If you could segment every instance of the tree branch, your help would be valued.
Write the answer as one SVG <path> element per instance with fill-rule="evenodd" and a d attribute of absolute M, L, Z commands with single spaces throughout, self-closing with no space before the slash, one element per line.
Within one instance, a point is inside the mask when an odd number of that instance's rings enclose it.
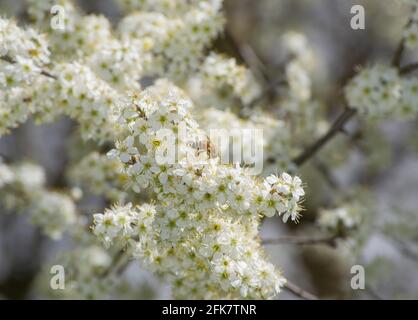
<path fill-rule="evenodd" d="M 6 55 L 7 56 L 1 56 L 0 59 L 11 64 L 16 64 L 17 62 L 10 57 Z M 44 76 L 48 77 L 55 80 L 58 78 L 47 71 L 43 70 L 41 70 L 40 74 Z"/>
<path fill-rule="evenodd" d="M 285 283 L 284 288 L 288 290 L 288 291 L 301 298 L 307 300 L 318 300 L 320 299 L 316 296 L 302 289 L 296 285 L 291 282 L 287 280 L 286 285 Z"/>
<path fill-rule="evenodd" d="M 400 75 L 406 75 L 415 71 L 418 70 L 418 63 L 412 63 L 400 68 L 399 71 Z"/>
<path fill-rule="evenodd" d="M 305 162 L 314 156 L 322 147 L 326 145 L 329 140 L 330 140 L 340 132 L 341 132 L 345 124 L 356 114 L 356 110 L 348 107 L 346 107 L 343 112 L 335 121 L 329 130 L 321 138 L 311 145 L 300 155 L 293 159 L 293 163 L 298 166 L 302 166 Z"/>
<path fill-rule="evenodd" d="M 395 67 L 399 68 L 400 66 L 401 61 L 403 53 L 405 49 L 405 42 L 403 38 L 399 45 L 396 51 L 392 60 L 392 66 Z"/>

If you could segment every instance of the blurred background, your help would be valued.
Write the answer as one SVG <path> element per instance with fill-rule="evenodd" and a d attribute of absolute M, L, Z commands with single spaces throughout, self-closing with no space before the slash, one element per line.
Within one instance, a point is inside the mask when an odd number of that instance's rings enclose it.
<path fill-rule="evenodd" d="M 300 287 L 322 298 L 349 299 L 378 299 L 395 298 L 418 299 L 418 149 L 418 121 L 389 121 L 373 124 L 356 120 L 347 125 L 348 134 L 339 136 L 322 151 L 316 162 L 307 164 L 299 173 L 306 185 L 306 211 L 300 224 L 290 227 L 283 224 L 278 217 L 266 220 L 263 224 L 261 237 L 266 239 L 286 235 L 292 236 L 321 235 L 315 220 L 318 210 L 336 202 L 334 190 L 339 189 L 341 195 L 364 190 L 373 197 L 373 221 L 364 232 L 360 247 L 330 246 L 326 244 L 302 245 L 287 243 L 269 244 L 266 248 L 274 263 L 282 268 L 286 277 Z M 381 61 L 389 61 L 397 46 L 409 14 L 410 8 L 395 0 L 226 0 L 224 5 L 227 22 L 225 34 L 214 43 L 214 49 L 234 56 L 242 65 L 256 60 L 259 66 L 249 65 L 254 73 L 268 83 L 281 77 L 286 57 L 282 50 L 283 35 L 293 32 L 305 35 L 315 61 L 310 71 L 314 97 L 322 102 L 328 119 L 333 119 L 339 112 L 343 85 L 359 67 Z M 36 228 L 29 224 L 25 215 L 5 214 L 0 204 L 0 298 L 41 298 L 46 296 L 33 288 L 43 264 L 59 252 L 72 246 L 70 239 L 64 238 L 54 242 L 43 236 Z M 66 185 L 65 170 L 69 160 L 66 150 L 75 124 L 66 118 L 54 123 L 38 126 L 29 121 L 0 140 L 0 155 L 11 162 L 30 160 L 43 166 L 47 172 L 48 185 L 52 188 Z M 170 289 L 132 262 L 121 276 L 138 285 L 136 294 L 114 298 L 170 298 Z M 77 1 L 89 13 L 103 13 L 116 23 L 121 15 L 112 1 Z M 364 5 L 366 12 L 366 30 L 352 30 L 350 26 L 350 8 L 356 4 Z M 350 287 L 351 267 L 358 263 L 366 268 L 366 290 L 354 290 Z M 8 16 L 20 15 L 24 10 L 23 0 L 0 0 L 0 14 Z M 92 196 L 83 202 L 83 212 L 100 212 L 107 204 L 99 197 Z M 298 299 L 293 293 L 284 291 L 280 299 Z M 405 61 L 416 61 L 417 55 L 409 52 Z"/>

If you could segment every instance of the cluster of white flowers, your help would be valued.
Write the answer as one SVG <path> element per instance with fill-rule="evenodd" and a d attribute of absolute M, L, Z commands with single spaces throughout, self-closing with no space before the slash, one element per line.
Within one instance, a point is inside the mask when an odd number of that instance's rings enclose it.
<path fill-rule="evenodd" d="M 48 33 L 48 38 L 52 51 L 56 54 L 65 56 L 76 57 L 94 52 L 102 46 L 103 42 L 107 42 L 111 36 L 111 30 L 109 21 L 106 18 L 93 15 L 82 15 L 80 11 L 71 0 L 28 0 L 28 10 L 29 16 L 38 28 Z M 63 10 L 57 13 L 57 22 L 61 23 L 63 28 L 51 28 L 51 8 L 55 5 L 59 5 Z"/>
<path fill-rule="evenodd" d="M 345 88 L 345 93 L 347 101 L 350 107 L 371 118 L 382 118 L 388 116 L 400 118 L 408 118 L 415 117 L 418 112 L 418 107 L 415 100 L 418 96 L 418 80 L 415 78 L 401 78 L 397 69 L 383 65 L 377 65 L 370 68 L 365 69 L 360 72 L 351 81 Z"/>
<path fill-rule="evenodd" d="M 288 88 L 284 101 L 281 102 L 281 108 L 285 110 L 283 111 L 297 113 L 303 104 L 308 102 L 312 96 L 310 71 L 314 68 L 314 53 L 305 36 L 297 32 L 289 31 L 282 36 L 280 42 L 282 59 L 288 62 L 285 67 L 285 75 L 286 83 Z"/>
<path fill-rule="evenodd" d="M 337 244 L 339 253 L 351 259 L 357 259 L 361 253 L 364 245 L 370 236 L 373 226 L 373 215 L 376 209 L 372 201 L 373 197 L 366 189 L 354 190 L 353 198 L 350 202 L 346 202 L 332 209 L 321 209 L 317 218 L 317 223 L 320 228 L 325 230 L 335 237 L 334 244 Z"/>
<path fill-rule="evenodd" d="M 299 204 L 304 194 L 299 178 L 283 174 L 278 177 L 273 175 L 262 181 L 248 175 L 247 170 L 239 166 L 223 165 L 205 149 L 198 148 L 211 143 L 190 115 L 193 105 L 180 90 L 169 83 L 160 81 L 132 98 L 132 103 L 122 111 L 122 123 L 130 133 L 116 144 L 117 148 L 108 154 L 121 160 L 136 192 L 151 186 L 160 201 L 152 211 L 148 205 L 144 208 L 118 207 L 95 216 L 95 233 L 107 246 L 115 241 L 128 243 L 127 239 L 139 235 L 139 241 L 134 243 L 134 254 L 142 259 L 151 270 L 163 275 L 171 283 L 176 297 L 194 297 L 198 298 L 231 297 L 270 298 L 278 293 L 284 279 L 265 258 L 257 234 L 260 216 L 283 215 L 283 221 L 298 219 L 300 208 Z M 177 149 L 177 157 L 174 162 L 158 160 L 168 148 L 168 137 L 176 137 L 174 143 Z M 181 138 L 181 130 L 187 130 L 187 134 Z"/>
<path fill-rule="evenodd" d="M 107 249 L 116 242 L 118 242 L 125 246 L 127 241 L 137 234 L 138 230 L 134 229 L 134 227 L 138 222 L 138 218 L 132 209 L 132 205 L 129 204 L 125 206 L 116 206 L 111 209 L 107 209 L 103 214 L 94 214 L 94 233 L 102 242 Z M 154 212 L 150 218 L 153 219 Z"/>
<path fill-rule="evenodd" d="M 168 62 L 165 59 L 161 52 L 164 43 L 167 42 L 171 35 L 178 26 L 178 23 L 169 19 L 159 12 L 135 12 L 123 18 L 120 22 L 117 30 L 120 37 L 126 41 L 131 41 L 133 46 L 142 48 L 142 56 L 144 73 L 148 75 L 163 74 L 165 66 Z"/>
<path fill-rule="evenodd" d="M 268 197 L 273 193 L 274 186 L 268 187 L 255 179 L 248 174 L 247 170 L 238 166 L 219 165 L 219 159 L 214 157 L 208 149 L 200 148 L 211 144 L 205 132 L 201 130 L 189 113 L 192 108 L 192 102 L 186 98 L 180 90 L 167 82 L 158 82 L 153 86 L 148 88 L 133 98 L 132 105 L 127 106 L 122 112 L 124 123 L 130 134 L 116 144 L 117 148 L 108 153 L 113 157 L 118 157 L 124 163 L 125 169 L 137 191 L 152 185 L 160 198 L 163 202 L 168 197 L 184 197 L 189 195 L 191 199 L 185 199 L 184 202 L 199 206 L 203 209 L 208 206 L 214 206 L 213 200 L 232 208 L 239 214 L 264 214 L 267 206 L 265 201 L 257 205 L 253 200 L 259 196 L 263 198 Z M 279 195 L 279 202 L 283 203 L 281 209 L 276 212 L 280 214 L 290 209 L 292 213 L 296 215 L 298 210 L 297 206 L 288 206 L 283 196 Z M 172 149 L 174 144 L 178 156 L 174 159 L 164 159 L 167 151 Z M 195 203 L 196 200 L 205 199 L 205 195 L 211 204 L 204 202 Z M 218 190 L 221 185 L 225 187 L 220 194 Z"/>
<path fill-rule="evenodd" d="M 99 195 L 103 195 L 108 199 L 114 202 L 120 202 L 125 200 L 127 196 L 127 186 L 128 178 L 126 174 L 122 172 L 122 166 L 119 161 L 107 157 L 97 152 L 92 152 L 81 159 L 78 163 L 74 164 L 70 170 L 68 175 L 73 183 L 78 186 L 82 186 L 94 193 Z"/>
<path fill-rule="evenodd" d="M 209 100 L 205 103 L 210 106 L 225 109 L 232 106 L 234 99 L 241 101 L 242 105 L 246 106 L 257 98 L 261 94 L 261 90 L 251 71 L 245 67 L 237 64 L 235 58 L 229 58 L 223 55 L 215 53 L 211 53 L 206 58 L 202 65 L 199 76 L 201 83 L 202 90 L 207 92 L 199 92 L 200 97 L 208 96 Z"/>
<path fill-rule="evenodd" d="M 372 201 L 369 200 L 374 197 L 366 191 L 368 190 L 358 189 L 360 190 L 354 190 L 354 193 L 350 196 L 355 197 L 350 203 L 346 202 L 339 206 L 331 209 L 320 209 L 318 219 L 317 217 L 317 222 L 320 227 L 328 230 L 335 234 L 342 236 L 346 236 L 355 231 L 357 234 L 361 228 L 366 228 L 370 219 L 374 212 L 375 208 Z"/>
<path fill-rule="evenodd" d="M 115 39 L 108 42 L 96 52 L 86 58 L 86 64 L 91 67 L 94 72 L 100 77 L 114 87 L 122 89 L 140 89 L 139 81 L 142 71 L 142 66 L 144 62 L 142 58 L 142 48 L 138 48 L 135 43 L 133 43 L 127 40 L 121 41 Z"/>
<path fill-rule="evenodd" d="M 110 23 L 106 17 L 94 15 L 82 15 L 79 9 L 74 6 L 71 1 L 67 0 L 51 1 L 53 0 L 41 0 L 33 1 L 31 0 L 29 4 L 29 15 L 39 27 L 46 32 L 54 54 L 67 59 L 78 59 L 88 66 L 101 78 L 106 81 L 112 86 L 116 88 L 127 89 L 139 89 L 139 81 L 142 71 L 143 58 L 142 57 L 143 48 L 136 43 L 132 43 L 127 37 L 121 40 L 113 36 Z M 53 5 L 58 5 L 63 9 L 62 17 L 55 17 L 62 20 L 63 29 L 52 29 L 49 24 L 50 11 Z"/>
<path fill-rule="evenodd" d="M 118 29 L 123 39 L 127 38 L 135 42 L 139 40 L 141 44 L 137 44 L 150 54 L 151 62 L 145 65 L 146 72 L 152 75 L 163 75 L 178 79 L 183 79 L 188 72 L 193 72 L 197 70 L 203 57 L 204 50 L 222 29 L 224 20 L 221 12 L 222 0 L 196 1 L 182 1 L 143 1 L 139 2 L 121 1 L 126 9 L 133 13 L 125 17 L 120 23 Z"/>
<path fill-rule="evenodd" d="M 162 277 L 172 285 L 175 298 L 204 298 L 208 299 L 219 298 L 270 298 L 277 294 L 285 281 L 281 274 L 265 258 L 256 236 L 258 223 L 254 222 L 245 225 L 226 216 L 207 212 L 207 217 L 200 212 L 193 213 L 185 211 L 184 206 L 178 210 L 171 207 L 163 213 L 150 205 L 144 205 L 136 208 L 126 207 L 116 207 L 101 214 L 95 215 L 95 227 L 94 231 L 105 244 L 119 243 L 129 236 L 133 236 L 129 243 L 135 257 L 140 258 L 144 266 Z"/>
<path fill-rule="evenodd" d="M 6 185 L 12 183 L 14 179 L 14 174 L 11 168 L 7 165 L 0 161 L 0 188 L 2 188 Z"/>
<path fill-rule="evenodd" d="M 280 177 L 273 175 L 266 178 L 265 184 L 271 188 L 270 194 L 268 198 L 269 207 L 274 201 L 277 212 L 282 212 L 277 207 L 277 199 L 279 196 L 285 198 L 285 201 L 279 200 L 288 208 L 283 217 L 283 221 L 287 222 L 288 218 L 291 217 L 291 221 L 298 222 L 299 215 L 298 212 L 301 208 L 298 208 L 300 202 L 305 193 L 302 187 L 302 180 L 298 177 L 292 177 L 286 173 L 282 173 Z M 272 216 L 276 213 L 270 208 L 270 213 L 265 215 Z"/>
<path fill-rule="evenodd" d="M 61 114 L 66 114 L 79 122 L 82 135 L 85 139 L 95 139 L 101 141 L 108 140 L 113 141 L 117 133 L 117 109 L 123 100 L 123 96 L 106 82 L 100 79 L 90 68 L 79 63 L 64 63 L 56 65 L 51 72 L 56 75 L 54 79 L 47 77 L 32 79 L 32 86 L 21 88 L 8 88 L 9 90 L 0 93 L 0 112 L 2 116 L 0 122 L 0 134 L 6 133 L 12 128 L 23 122 L 31 115 L 35 113 L 34 117 L 39 122 L 51 121 Z M 2 61 L 8 65 L 14 66 L 21 64 Z M 2 23 L 7 20 L 0 19 Z M 137 87 L 132 84 L 132 88 Z"/>
<path fill-rule="evenodd" d="M 56 81 L 49 80 L 49 90 L 41 91 L 41 94 L 35 94 L 33 98 L 34 109 L 43 115 L 48 114 L 48 111 L 58 114 L 65 114 L 78 121 L 80 125 L 81 135 L 86 139 L 93 139 L 101 141 L 108 140 L 112 141 L 117 133 L 116 123 L 119 105 L 123 100 L 123 96 L 115 90 L 106 82 L 97 77 L 91 69 L 78 63 L 66 63 L 55 66 L 53 72 L 58 75 Z M 45 99 L 54 99 L 54 109 L 43 110 Z"/>
<path fill-rule="evenodd" d="M 344 232 L 352 230 L 358 228 L 364 221 L 364 208 L 358 205 L 348 204 L 350 205 L 341 206 L 337 208 L 333 209 L 322 209 L 319 214 L 318 220 L 318 224 L 322 227 L 335 232 Z"/>
<path fill-rule="evenodd" d="M 296 106 L 310 100 L 312 95 L 311 91 L 311 80 L 309 72 L 314 68 L 314 53 L 307 39 L 304 35 L 297 32 L 289 31 L 282 36 L 280 42 L 283 56 L 282 59 L 288 62 L 285 67 L 285 73 L 288 89 L 286 92 L 286 97 L 284 104 L 290 102 L 294 102 L 293 106 L 296 110 L 289 109 L 289 111 L 297 112 L 301 107 Z"/>
<path fill-rule="evenodd" d="M 17 26 L 16 22 L 2 18 L 0 18 L 0 90 L 31 82 L 35 76 L 41 73 L 43 67 L 49 63 L 49 57 L 50 53 L 48 49 L 47 43 L 44 37 L 31 28 L 23 29 Z"/>
<path fill-rule="evenodd" d="M 45 187 L 46 178 L 43 169 L 36 165 L 29 163 L 24 163 L 17 165 L 9 166 L 0 162 L 0 197 L 5 208 L 9 210 L 20 211 L 29 211 L 32 223 L 40 227 L 46 235 L 54 239 L 60 238 L 64 232 L 76 227 L 78 223 L 76 207 L 71 197 L 62 193 L 48 191 Z"/>
<path fill-rule="evenodd" d="M 31 208 L 31 219 L 33 224 L 41 226 L 44 233 L 53 239 L 57 239 L 61 238 L 63 231 L 69 229 L 76 224 L 77 214 L 75 205 L 71 198 L 63 194 L 56 192 L 41 192 Z"/>
<path fill-rule="evenodd" d="M 27 97 L 27 90 L 17 87 L 15 87 L 8 90 L 0 91 L 0 136 L 8 133 L 11 129 L 16 127 L 27 120 L 29 115 L 33 112 L 33 108 L 26 101 Z"/>
<path fill-rule="evenodd" d="M 34 190 L 42 189 L 46 181 L 45 171 L 39 166 L 29 163 L 23 163 L 19 165 L 9 165 L 2 163 L 1 168 L 3 178 L 1 191 L 2 195 L 2 204 L 8 209 L 16 209 L 20 211 L 25 209 L 31 198 Z"/>

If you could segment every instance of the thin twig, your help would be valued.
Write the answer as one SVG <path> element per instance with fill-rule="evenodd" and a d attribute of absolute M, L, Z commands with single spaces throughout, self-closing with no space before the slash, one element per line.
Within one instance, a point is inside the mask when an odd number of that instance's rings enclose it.
<path fill-rule="evenodd" d="M 0 59 L 11 64 L 16 64 L 17 62 L 10 57 L 8 56 L 1 56 Z M 58 78 L 47 71 L 43 70 L 41 70 L 40 74 L 44 76 L 48 77 L 55 80 Z"/>
<path fill-rule="evenodd" d="M 413 63 L 409 64 L 400 68 L 399 71 L 400 74 L 402 75 L 406 75 L 415 71 L 418 70 L 418 63 Z"/>
<path fill-rule="evenodd" d="M 402 57 L 405 47 L 405 43 L 404 38 L 400 43 L 398 47 L 392 60 L 392 66 L 397 67 L 399 67 L 401 62 Z"/>
<path fill-rule="evenodd" d="M 4 61 L 9 63 L 14 64 L 17 62 L 15 61 L 10 57 L 8 56 L 0 56 L 0 59 Z"/>
<path fill-rule="evenodd" d="M 356 114 L 356 110 L 348 107 L 346 107 L 343 112 L 335 121 L 329 130 L 319 139 L 314 143 L 307 148 L 298 156 L 293 160 L 293 163 L 298 166 L 302 166 L 305 162 L 314 156 L 324 145 L 341 131 L 346 123 Z"/>
<path fill-rule="evenodd" d="M 48 72 L 44 70 L 41 70 L 40 74 L 44 76 L 48 77 L 55 80 L 57 79 L 57 77 Z"/>
<path fill-rule="evenodd" d="M 285 290 L 286 289 L 295 295 L 303 299 L 308 300 L 319 300 L 319 298 L 313 294 L 308 292 L 307 291 L 302 289 L 296 285 L 291 282 L 287 280 L 287 281 L 284 286 Z"/>
<path fill-rule="evenodd" d="M 302 237 L 288 236 L 284 236 L 272 239 L 265 239 L 261 242 L 265 245 L 285 244 L 306 245 L 324 244 L 332 247 L 336 247 L 336 242 L 340 237 L 337 235 L 331 235 L 333 236 L 319 237 Z"/>

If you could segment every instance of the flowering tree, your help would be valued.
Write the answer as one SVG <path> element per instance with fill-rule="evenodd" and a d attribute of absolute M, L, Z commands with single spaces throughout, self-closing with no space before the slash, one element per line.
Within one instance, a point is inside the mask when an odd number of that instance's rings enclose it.
<path fill-rule="evenodd" d="M 404 35 L 392 61 L 374 64 L 359 70 L 344 86 L 344 109 L 333 123 L 327 124 L 324 103 L 313 98 L 310 70 L 314 52 L 301 34 L 289 32 L 281 40 L 287 54 L 281 79 L 260 81 L 253 67 L 253 59 L 246 59 L 247 66 L 213 49 L 213 42 L 225 35 L 222 0 L 189 1 L 143 0 L 114 0 L 125 15 L 114 24 L 102 15 L 85 14 L 70 0 L 28 0 L 26 9 L 28 25 L 21 25 L 14 18 L 1 17 L 0 25 L 0 135 L 6 135 L 30 118 L 40 124 L 54 121 L 64 115 L 78 123 L 70 152 L 73 156 L 67 175 L 68 184 L 59 190 L 48 188 L 42 167 L 29 163 L 0 163 L 0 202 L 9 211 L 29 213 L 32 222 L 48 236 L 56 240 L 67 234 L 73 239 L 74 249 L 56 256 L 56 264 L 66 266 L 66 289 L 58 296 L 93 298 L 118 296 L 125 284 L 119 276 L 132 259 L 139 259 L 142 268 L 149 270 L 170 285 L 173 297 L 183 299 L 212 299 L 227 298 L 272 299 L 279 294 L 283 286 L 306 299 L 315 297 L 294 286 L 270 260 L 264 249 L 263 244 L 276 243 L 281 239 L 260 239 L 260 226 L 267 217 L 280 216 L 284 222 L 298 222 L 303 213 L 304 186 L 298 176 L 300 167 L 313 160 L 354 116 L 372 124 L 384 118 L 414 118 L 418 112 L 418 79 L 409 76 L 416 68 L 415 64 L 402 66 L 403 51 L 418 47 L 418 15 L 414 13 L 405 28 Z M 304 237 L 292 241 L 304 243 L 323 242 L 335 246 L 350 245 L 350 249 L 359 248 L 364 241 L 363 227 L 372 221 L 368 213 L 373 206 L 367 198 L 356 193 L 341 201 L 338 206 L 320 210 L 317 223 L 327 233 L 324 238 Z M 230 138 L 244 149 L 262 150 L 263 171 L 258 174 L 243 160 L 224 162 L 221 157 L 229 154 L 230 140 L 214 139 L 210 132 L 215 129 L 228 133 L 233 128 Z M 102 196 L 109 207 L 101 213 L 82 212 L 80 203 L 86 191 Z M 262 130 L 263 135 L 255 140 L 242 133 L 247 129 Z M 277 113 L 268 107 L 277 103 L 281 106 Z M 409 1 L 412 8 L 417 1 Z"/>

